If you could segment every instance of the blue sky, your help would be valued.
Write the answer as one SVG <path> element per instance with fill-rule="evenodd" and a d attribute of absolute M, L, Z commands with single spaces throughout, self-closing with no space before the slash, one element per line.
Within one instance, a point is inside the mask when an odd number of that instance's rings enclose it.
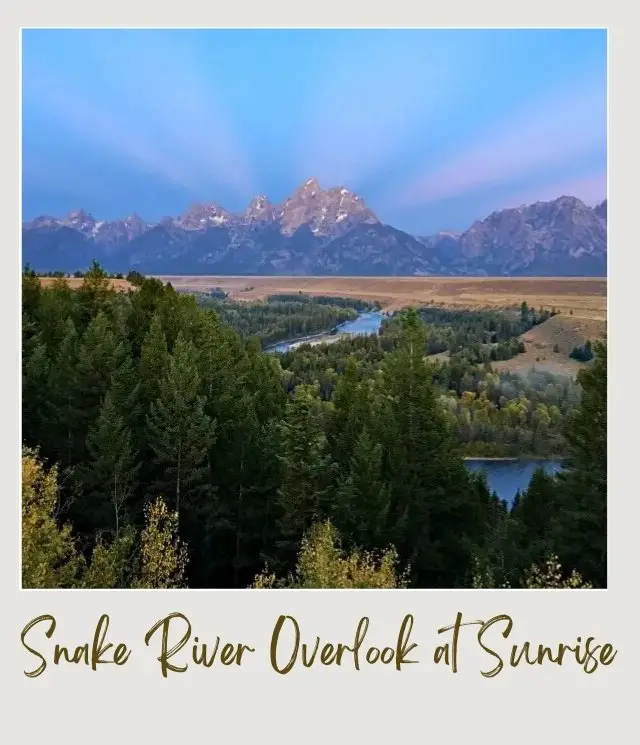
<path fill-rule="evenodd" d="M 232 211 L 241 211 L 256 193 L 279 203 L 309 177 L 317 177 L 322 187 L 345 186 L 360 194 L 383 222 L 417 233 L 464 229 L 493 210 L 568 194 L 594 204 L 606 195 L 606 31 L 591 30 L 27 30 L 23 32 L 22 97 L 23 218 L 44 214 L 61 215 L 81 207 L 106 220 L 137 213 L 150 220 L 181 213 L 192 203 L 214 201 Z"/>

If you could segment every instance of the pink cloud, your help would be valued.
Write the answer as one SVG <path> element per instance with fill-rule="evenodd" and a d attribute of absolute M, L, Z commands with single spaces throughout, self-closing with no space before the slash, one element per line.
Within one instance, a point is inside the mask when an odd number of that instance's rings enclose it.
<path fill-rule="evenodd" d="M 173 184 L 194 195 L 205 193 L 214 184 L 227 186 L 246 199 L 256 191 L 246 151 L 238 140 L 229 113 L 217 98 L 211 81 L 204 78 L 188 48 L 174 44 L 169 53 L 148 36 L 144 46 L 129 46 L 125 43 L 111 55 L 86 59 L 87 67 L 92 63 L 97 71 L 108 70 L 110 78 L 109 92 L 105 83 L 93 89 L 84 87 L 74 80 L 62 79 L 43 64 L 30 77 L 29 97 L 41 108 L 43 116 L 56 120 L 80 141 L 96 144 L 117 157 L 130 160 L 165 182 Z"/>
<path fill-rule="evenodd" d="M 506 123 L 497 125 L 441 166 L 429 171 L 427 167 L 403 189 L 397 199 L 400 204 L 415 205 L 456 197 L 484 188 L 514 182 L 529 175 L 573 161 L 603 146 L 606 141 L 606 93 L 603 85 L 591 85 L 556 92 L 553 96 L 529 102 L 527 106 L 514 114 Z"/>
<path fill-rule="evenodd" d="M 583 177 L 533 188 L 503 200 L 502 207 L 514 207 L 523 204 L 530 204 L 537 201 L 550 201 L 563 196 L 573 196 L 579 198 L 587 205 L 594 206 L 603 201 L 607 195 L 607 176 L 604 172 Z"/>

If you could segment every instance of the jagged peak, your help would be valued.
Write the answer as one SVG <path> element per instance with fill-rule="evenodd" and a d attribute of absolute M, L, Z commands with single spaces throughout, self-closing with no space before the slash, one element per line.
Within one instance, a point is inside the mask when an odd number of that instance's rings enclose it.
<path fill-rule="evenodd" d="M 67 214 L 66 219 L 70 221 L 73 220 L 84 220 L 95 221 L 95 219 L 91 213 L 82 208 L 81 209 L 72 211 Z"/>
<path fill-rule="evenodd" d="M 199 214 L 203 213 L 216 214 L 229 214 L 227 210 L 223 207 L 214 202 L 193 202 L 182 214 L 185 216 L 197 213 Z"/>
<path fill-rule="evenodd" d="M 267 208 L 271 206 L 270 200 L 264 195 L 255 195 L 249 203 L 247 211 L 258 208 L 259 209 Z"/>
<path fill-rule="evenodd" d="M 317 194 L 322 193 L 322 189 L 318 181 L 315 177 L 313 177 L 308 179 L 296 190 L 295 194 Z"/>
<path fill-rule="evenodd" d="M 562 195 L 551 201 L 551 203 L 560 206 L 565 206 L 586 208 L 587 206 L 584 201 L 577 197 L 568 195 Z"/>

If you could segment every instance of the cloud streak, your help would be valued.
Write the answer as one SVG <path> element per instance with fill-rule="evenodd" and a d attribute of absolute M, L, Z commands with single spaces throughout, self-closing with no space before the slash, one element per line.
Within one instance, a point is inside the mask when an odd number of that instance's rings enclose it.
<path fill-rule="evenodd" d="M 607 172 L 599 172 L 577 178 L 545 184 L 537 188 L 530 188 L 524 191 L 520 191 L 516 196 L 506 198 L 502 203 L 504 207 L 513 207 L 533 203 L 537 201 L 550 201 L 563 196 L 573 196 L 580 199 L 589 206 L 595 206 L 604 200 L 607 196 Z"/>
<path fill-rule="evenodd" d="M 459 36 L 459 45 L 439 42 L 438 37 L 384 36 L 378 36 L 370 47 L 359 47 L 357 35 L 348 38 L 343 45 L 336 45 L 329 56 L 319 64 L 317 78 L 309 81 L 309 95 L 304 111 L 295 150 L 295 166 L 329 184 L 349 184 L 357 186 L 384 169 L 400 151 L 416 140 L 424 139 L 437 115 L 441 116 L 456 100 L 452 92 L 465 76 L 465 58 L 463 40 Z M 345 60 L 356 57 L 357 63 L 345 64 Z"/>
<path fill-rule="evenodd" d="M 398 203 L 411 206 L 458 197 L 480 189 L 515 182 L 524 177 L 574 161 L 606 147 L 606 88 L 599 82 L 557 91 L 552 95 L 530 102 L 511 116 L 509 120 L 488 130 L 447 162 L 434 169 L 425 169 L 402 190 L 396 198 Z"/>
<path fill-rule="evenodd" d="M 225 108 L 215 95 L 213 82 L 204 79 L 187 45 L 162 46 L 150 35 L 142 38 L 138 33 L 134 43 L 123 36 L 124 44 L 111 54 L 94 52 L 99 77 L 98 84 L 91 88 L 70 79 L 68 74 L 58 77 L 55 70 L 41 63 L 30 75 L 29 102 L 35 104 L 48 119 L 57 121 L 67 132 L 93 146 L 106 149 L 115 157 L 134 163 L 163 181 L 195 196 L 220 185 L 244 198 L 251 195 L 255 186 L 247 154 L 236 137 L 233 125 Z"/>

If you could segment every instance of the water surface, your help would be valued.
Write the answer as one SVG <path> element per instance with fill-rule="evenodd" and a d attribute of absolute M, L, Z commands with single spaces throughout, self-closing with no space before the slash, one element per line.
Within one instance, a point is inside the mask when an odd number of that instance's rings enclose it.
<path fill-rule="evenodd" d="M 266 351 L 283 353 L 295 348 L 305 343 L 318 344 L 334 341 L 342 336 L 357 335 L 377 334 L 382 323 L 384 316 L 382 312 L 373 311 L 359 314 L 358 318 L 352 321 L 345 322 L 331 331 L 319 334 L 303 339 L 294 339 L 283 341 L 266 349 Z"/>
<path fill-rule="evenodd" d="M 553 460 L 525 460 L 521 459 L 507 460 L 489 460 L 476 459 L 464 461 L 466 466 L 471 472 L 486 471 L 489 488 L 497 493 L 499 497 L 511 505 L 517 491 L 522 492 L 526 490 L 536 468 L 542 467 L 548 473 L 556 473 L 561 470 L 561 462 Z"/>

